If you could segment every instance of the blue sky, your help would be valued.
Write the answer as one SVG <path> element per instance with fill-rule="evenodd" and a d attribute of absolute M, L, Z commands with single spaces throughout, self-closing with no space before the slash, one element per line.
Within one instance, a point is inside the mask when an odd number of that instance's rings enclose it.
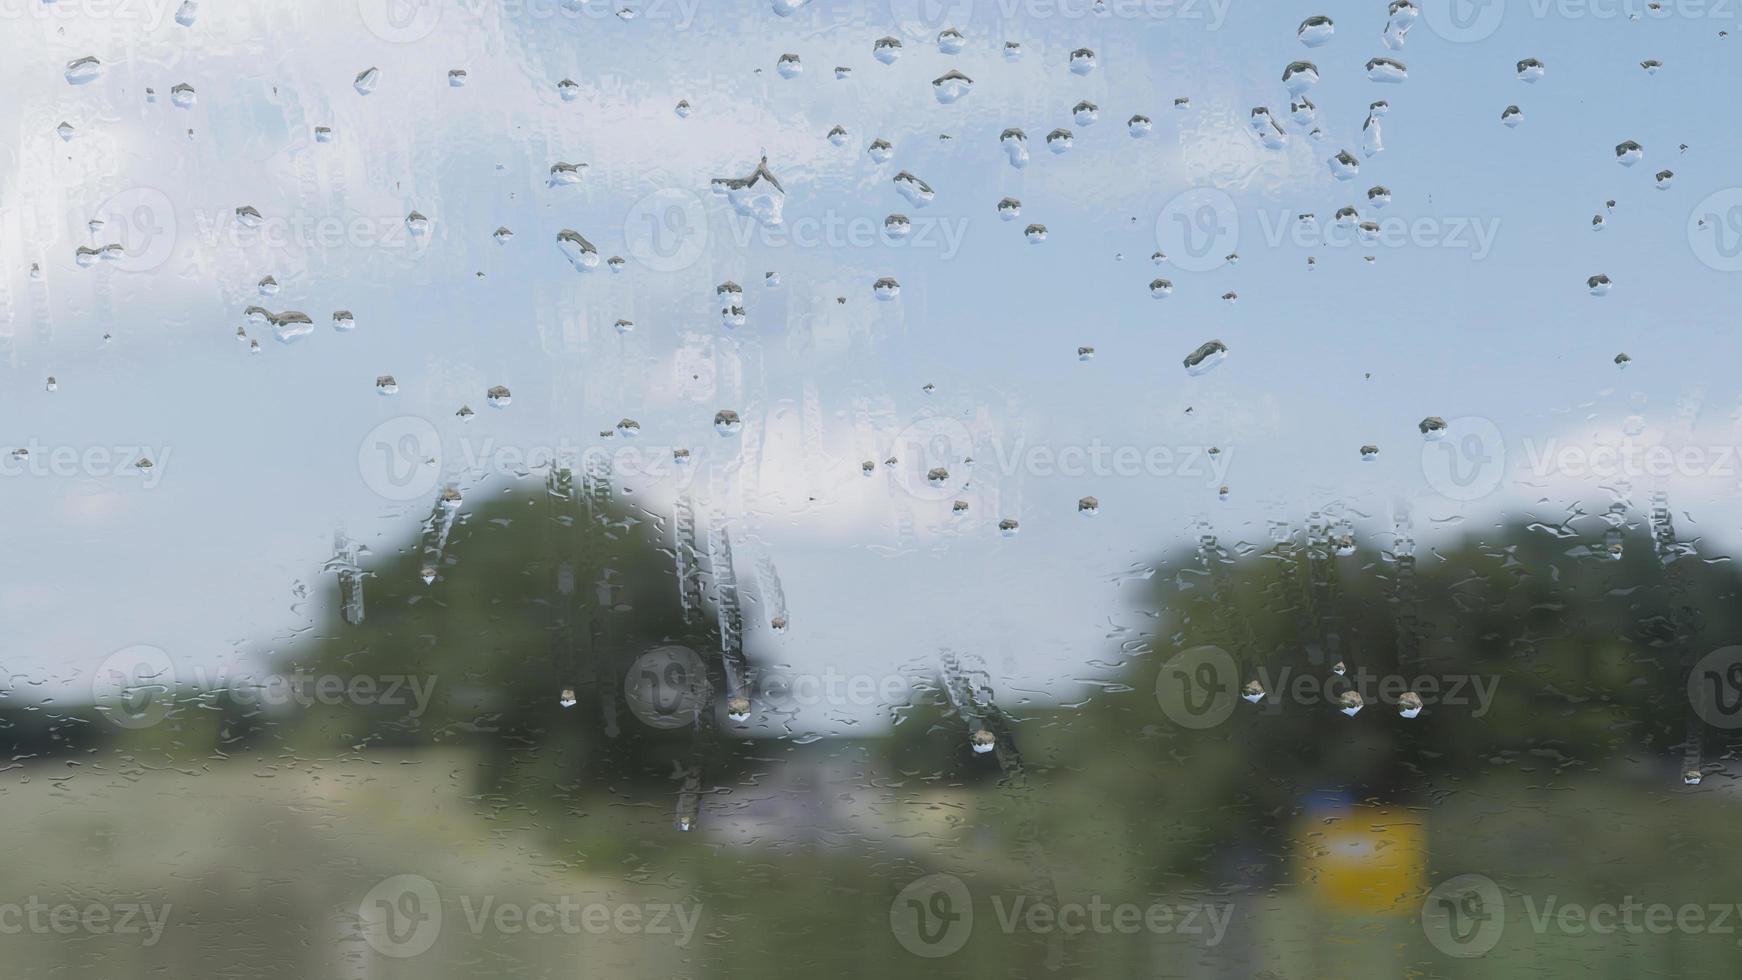
<path fill-rule="evenodd" d="M 1398 51 L 1382 43 L 1383 3 L 1114 4 L 1106 17 L 1066 4 L 985 0 L 942 10 L 967 42 L 944 55 L 917 3 L 814 3 L 782 18 L 765 2 L 699 7 L 644 2 L 627 22 L 600 6 L 443 4 L 395 21 L 374 1 L 205 4 L 190 27 L 174 22 L 174 4 L 18 6 L 0 37 L 0 125 L 0 303 L 6 312 L 0 443 L 36 447 L 4 480 L 13 559 L 0 574 L 8 638 L 0 657 L 19 697 L 76 693 L 111 650 L 147 642 L 188 663 L 246 662 L 328 613 L 296 593 L 316 586 L 337 526 L 381 553 L 411 544 L 439 483 L 458 483 L 472 501 L 540 486 L 515 463 L 548 447 L 617 448 L 597 433 L 633 417 L 648 461 L 692 448 L 697 499 L 736 530 L 741 582 L 765 559 L 780 568 L 793 629 L 751 636 L 753 653 L 804 668 L 898 674 L 948 646 L 982 653 L 1008 688 L 1064 697 L 1117 653 L 1117 628 L 1147 629 L 1115 582 L 1213 525 L 1226 543 L 1267 541 L 1266 525 L 1329 508 L 1374 531 L 1406 500 L 1424 534 L 1479 527 L 1503 517 L 1606 510 L 1617 479 L 1565 462 L 1564 446 L 1692 446 L 1700 462 L 1632 481 L 1636 516 L 1661 484 L 1715 553 L 1734 537 L 1737 386 L 1727 253 L 1688 225 L 1710 195 L 1727 216 L 1739 147 L 1732 7 L 1683 3 L 1631 21 L 1626 3 L 1509 3 L 1490 34 L 1468 41 L 1432 2 Z M 1179 195 L 1210 190 L 1232 204 L 1239 264 L 1150 263 Z M 1453 454 L 1505 447 L 1507 467 L 1476 500 L 1436 487 L 1415 425 L 1427 414 L 1453 419 Z M 367 461 L 370 433 L 433 432 L 440 457 L 427 494 L 396 501 Z M 708 191 L 710 178 L 749 174 L 763 153 L 785 189 L 782 230 L 761 229 Z M 1316 63 L 1317 140 L 1289 119 L 1282 69 L 1296 59 Z M 890 447 L 939 435 L 959 461 L 942 489 L 925 482 L 914 453 L 888 473 Z M 627 260 L 623 272 L 577 272 L 554 245 L 564 228 Z M 315 330 L 292 345 L 242 315 L 247 306 L 307 312 Z M 628 481 L 650 511 L 667 510 L 676 478 L 657 464 Z M 1388 100 L 1382 154 L 1361 156 L 1361 125 L 1373 100 Z M 1231 348 L 1225 364 L 1191 378 L 1180 359 L 1212 337 Z M 1370 248 L 1330 225 L 1345 204 L 1388 236 Z M 1262 147 L 1246 123 L 1264 104 L 1290 134 L 1283 149 Z M 939 104 L 929 83 L 954 67 L 975 81 L 960 102 Z M 716 285 L 741 283 L 746 325 L 722 327 Z M 1294 28 L 1313 13 L 1336 21 L 1330 43 L 1308 50 Z M 906 169 L 936 191 L 927 208 L 904 201 L 891 179 Z M 1363 65 L 1380 55 L 1409 67 L 1402 85 L 1370 82 Z M 1029 165 L 1010 166 L 997 138 L 1009 126 L 1027 132 Z M 90 54 L 104 62 L 96 81 L 70 86 L 65 64 Z M 122 259 L 80 267 L 76 249 L 123 243 Z M 893 245 L 879 231 L 888 214 L 907 214 L 916 234 Z M 1354 180 L 1337 181 L 1326 162 L 1344 148 L 1362 164 Z M 872 59 L 872 42 L 892 33 L 905 41 L 894 65 Z M 578 185 L 549 186 L 557 162 L 587 164 Z M 1646 147 L 1642 163 L 1619 167 L 1613 147 L 1628 138 Z M 720 408 L 745 418 L 737 437 L 713 432 Z M 80 455 L 69 474 L 44 470 L 63 446 Z M 1526 56 L 1548 66 L 1534 85 L 1514 77 Z M 878 303 L 872 282 L 897 278 L 900 297 Z M 1070 129 L 1074 148 L 1054 155 L 1045 135 Z M 1086 76 L 1068 69 L 1080 47 L 1098 55 Z M 413 209 L 432 220 L 422 239 L 404 231 Z M 261 230 L 235 224 L 243 204 L 262 212 Z M 1079 128 L 1071 110 L 1086 99 L 1100 119 Z M 484 404 L 496 384 L 514 391 L 507 409 Z M 782 79 L 775 61 L 790 51 L 804 71 Z M 882 165 L 865 152 L 876 137 L 895 147 Z M 381 73 L 366 97 L 352 83 L 369 66 Z M 995 205 L 1019 197 L 1021 217 L 1001 222 Z M 1599 299 L 1584 284 L 1600 272 L 1616 285 Z M 1128 136 L 1126 119 L 1151 117 L 1147 139 Z M 186 109 L 168 95 L 182 81 L 197 93 Z M 1383 210 L 1366 202 L 1374 184 L 1393 192 Z M 136 455 L 156 455 L 150 477 L 133 474 Z"/>

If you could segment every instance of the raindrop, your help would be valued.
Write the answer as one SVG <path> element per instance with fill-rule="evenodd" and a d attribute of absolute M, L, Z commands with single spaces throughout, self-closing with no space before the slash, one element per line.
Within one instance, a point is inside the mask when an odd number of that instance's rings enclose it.
<path fill-rule="evenodd" d="M 1615 151 L 1616 159 L 1621 165 L 1631 167 L 1643 158 L 1643 149 L 1640 144 L 1632 140 L 1626 140 L 1616 146 Z"/>
<path fill-rule="evenodd" d="M 1517 78 L 1521 81 L 1528 83 L 1533 83 L 1541 79 L 1546 71 L 1545 65 L 1539 60 L 1535 58 L 1526 58 L 1517 62 Z"/>
<path fill-rule="evenodd" d="M 1640 66 L 1649 74 L 1655 74 L 1662 68 L 1662 62 L 1656 59 L 1648 59 L 1640 62 Z"/>
<path fill-rule="evenodd" d="M 1038 244 L 1044 242 L 1047 237 L 1047 230 L 1044 224 L 1030 224 L 1025 229 L 1024 233 L 1027 240 L 1030 244 Z"/>
<path fill-rule="evenodd" d="M 586 239 L 578 233 L 570 229 L 564 229 L 556 236 L 559 249 L 578 271 L 586 272 L 598 267 L 599 255 L 595 247 Z"/>
<path fill-rule="evenodd" d="M 1153 298 L 1159 299 L 1163 299 L 1172 295 L 1173 289 L 1173 285 L 1170 280 L 1159 278 L 1153 280 L 1149 285 L 1149 289 Z"/>
<path fill-rule="evenodd" d="M 840 125 L 835 125 L 827 134 L 826 138 L 835 146 L 841 146 L 845 144 L 849 137 L 848 131 Z"/>
<path fill-rule="evenodd" d="M 1013 220 L 1021 214 L 1021 202 L 1015 198 L 1005 197 L 998 202 L 997 209 L 1001 219 L 1007 221 Z"/>
<path fill-rule="evenodd" d="M 1020 525 L 1017 520 L 1009 518 L 1005 518 L 1000 520 L 998 527 L 1002 535 L 1006 537 L 1013 537 L 1020 531 Z M 989 749 L 977 749 L 977 751 L 988 751 Z"/>
<path fill-rule="evenodd" d="M 1363 461 L 1371 461 L 1376 460 L 1379 452 L 1378 446 L 1371 444 L 1365 444 L 1360 449 L 1360 456 Z"/>
<path fill-rule="evenodd" d="M 580 88 L 576 82 L 569 78 L 565 78 L 558 82 L 557 88 L 560 98 L 566 102 L 572 102 L 579 98 Z"/>
<path fill-rule="evenodd" d="M 338 331 L 349 331 L 355 328 L 355 319 L 353 313 L 348 310 L 337 310 L 332 315 L 333 328 Z"/>
<path fill-rule="evenodd" d="M 928 205 L 935 195 L 931 187 L 922 180 L 904 170 L 898 173 L 893 180 L 898 192 L 914 206 L 922 208 Z"/>
<path fill-rule="evenodd" d="M 775 226 L 781 225 L 785 191 L 769 168 L 766 154 L 760 160 L 754 171 L 744 178 L 715 178 L 711 184 L 715 192 L 725 194 L 735 210 L 742 215 L 754 218 L 766 225 Z"/>
<path fill-rule="evenodd" d="M 1184 359 L 1184 366 L 1190 375 L 1201 375 L 1208 372 L 1227 358 L 1228 347 L 1221 340 L 1211 340 L 1202 344 Z"/>
<path fill-rule="evenodd" d="M 101 71 L 101 62 L 94 56 L 87 56 L 69 62 L 65 69 L 65 77 L 68 83 L 74 85 L 80 85 L 85 84 L 97 78 Z"/>
<path fill-rule="evenodd" d="M 1072 111 L 1074 123 L 1080 127 L 1086 127 L 1099 119 L 1099 107 L 1092 102 L 1084 100 L 1076 104 Z"/>
<path fill-rule="evenodd" d="M 693 110 L 691 104 L 686 100 L 680 100 L 674 108 L 674 111 L 679 118 L 687 118 Z"/>
<path fill-rule="evenodd" d="M 1141 138 L 1149 135 L 1152 129 L 1151 120 L 1146 116 L 1139 114 L 1130 118 L 1127 125 L 1129 134 L 1135 138 Z"/>
<path fill-rule="evenodd" d="M 1019 169 L 1025 167 L 1028 162 L 1027 140 L 1025 132 L 1019 128 L 1007 128 L 1000 134 L 1000 143 L 1005 152 L 1011 166 Z"/>
<path fill-rule="evenodd" d="M 1334 23 L 1328 16 L 1314 15 L 1302 21 L 1297 30 L 1297 38 L 1301 43 L 1310 48 L 1319 47 L 1329 42 L 1334 34 Z"/>
<path fill-rule="evenodd" d="M 1071 72 L 1080 75 L 1085 75 L 1097 68 L 1098 60 L 1094 51 L 1087 48 L 1080 48 L 1071 52 L 1069 64 Z"/>
<path fill-rule="evenodd" d="M 973 83 L 969 77 L 959 71 L 951 70 L 933 81 L 934 95 L 940 104 L 953 104 L 971 91 Z"/>
<path fill-rule="evenodd" d="M 1666 190 L 1670 188 L 1675 174 L 1671 171 L 1666 169 L 1658 172 L 1655 176 L 1655 186 L 1660 190 Z"/>
<path fill-rule="evenodd" d="M 191 27 L 198 17 L 199 4 L 194 0 L 184 0 L 179 6 L 174 18 L 177 24 L 184 27 Z"/>
<path fill-rule="evenodd" d="M 1382 83 L 1401 83 L 1407 79 L 1407 70 L 1403 64 L 1393 59 L 1382 57 L 1376 57 L 1369 60 L 1366 64 L 1366 71 L 1370 80 Z"/>
<path fill-rule="evenodd" d="M 1501 120 L 1504 125 L 1510 128 L 1518 126 L 1523 117 L 1522 110 L 1516 105 L 1510 105 L 1501 113 Z"/>
<path fill-rule="evenodd" d="M 1289 93 L 1298 97 L 1317 84 L 1319 77 L 1318 69 L 1313 63 L 1305 61 L 1296 61 L 1287 65 L 1282 75 L 1282 80 Z"/>
<path fill-rule="evenodd" d="M 1354 156 L 1344 149 L 1328 161 L 1329 166 L 1334 176 L 1339 180 L 1350 180 L 1359 174 L 1359 163 Z"/>
<path fill-rule="evenodd" d="M 943 54 L 958 54 L 965 45 L 965 38 L 959 31 L 952 27 L 946 27 L 937 37 L 938 48 Z"/>
<path fill-rule="evenodd" d="M 882 277 L 875 281 L 873 288 L 874 296 L 880 301 L 890 301 L 896 299 L 900 293 L 900 285 L 896 279 L 889 277 Z"/>
<path fill-rule="evenodd" d="M 1591 295 L 1600 297 L 1608 294 L 1612 290 L 1612 280 L 1606 274 L 1597 274 L 1588 278 L 1587 283 Z"/>
<path fill-rule="evenodd" d="M 586 164 L 575 164 L 560 161 L 550 167 L 547 185 L 551 187 L 574 185 L 580 182 L 587 168 Z"/>
<path fill-rule="evenodd" d="M 799 55 L 788 53 L 780 56 L 777 62 L 777 73 L 784 78 L 790 79 L 802 73 L 802 66 Z"/>
<path fill-rule="evenodd" d="M 890 36 L 886 36 L 874 42 L 873 53 L 874 58 L 885 65 L 893 64 L 901 55 L 902 43 L 899 39 Z"/>
<path fill-rule="evenodd" d="M 1056 154 L 1061 154 L 1071 149 L 1074 144 L 1074 135 L 1068 130 L 1060 128 L 1052 131 L 1046 136 L 1046 143 L 1049 149 Z"/>
<path fill-rule="evenodd" d="M 190 108 L 196 101 L 195 89 L 190 85 L 184 82 L 173 86 L 170 91 L 172 104 L 181 108 Z"/>
<path fill-rule="evenodd" d="M 353 86 L 358 93 L 365 96 L 371 93 L 377 85 L 379 78 L 379 68 L 371 67 L 361 72 L 356 76 Z"/>
<path fill-rule="evenodd" d="M 730 410 L 721 410 L 715 415 L 714 424 L 717 432 L 723 436 L 735 435 L 741 429 L 741 421 L 737 412 Z"/>
<path fill-rule="evenodd" d="M 1392 199 L 1391 191 L 1383 185 L 1378 185 L 1369 189 L 1367 194 L 1368 202 L 1376 208 L 1382 208 L 1388 205 Z"/>
<path fill-rule="evenodd" d="M 1362 152 L 1365 157 L 1371 158 L 1384 150 L 1382 130 L 1379 113 L 1370 113 L 1363 125 L 1362 142 Z"/>
<path fill-rule="evenodd" d="M 1420 695 L 1412 691 L 1407 691 L 1400 695 L 1397 703 L 1400 716 L 1406 719 L 1412 719 L 1418 716 L 1423 710 L 1423 700 Z"/>
<path fill-rule="evenodd" d="M 376 382 L 376 387 L 379 394 L 383 396 L 389 396 L 396 395 L 399 390 L 398 384 L 392 375 L 382 375 L 377 377 Z"/>
<path fill-rule="evenodd" d="M 1448 427 L 1446 422 L 1442 417 L 1430 416 L 1423 419 L 1418 425 L 1418 429 L 1427 440 L 1436 441 L 1442 439 L 1446 433 Z"/>
<path fill-rule="evenodd" d="M 463 69 L 453 69 L 448 72 L 448 80 L 450 87 L 458 88 L 466 86 L 468 79 L 468 72 Z"/>
<path fill-rule="evenodd" d="M 487 400 L 491 407 L 504 408 L 511 404 L 512 398 L 510 391 L 506 386 L 496 385 L 487 390 Z"/>

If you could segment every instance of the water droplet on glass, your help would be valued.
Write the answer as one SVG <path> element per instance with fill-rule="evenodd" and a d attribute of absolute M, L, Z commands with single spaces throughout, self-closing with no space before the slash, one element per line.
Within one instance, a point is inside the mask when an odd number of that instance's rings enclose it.
<path fill-rule="evenodd" d="M 356 76 L 353 87 L 360 95 L 368 95 L 373 91 L 379 81 L 379 69 L 375 67 L 370 67 L 361 72 Z"/>
<path fill-rule="evenodd" d="M 973 83 L 969 77 L 957 70 L 951 70 L 933 81 L 934 95 L 940 104 L 953 104 L 971 91 Z"/>
<path fill-rule="evenodd" d="M 1366 64 L 1366 71 L 1369 79 L 1375 82 L 1396 84 L 1405 81 L 1407 77 L 1407 70 L 1402 63 L 1390 58 L 1382 57 L 1376 57 L 1369 60 Z"/>
<path fill-rule="evenodd" d="M 1627 140 L 1617 144 L 1615 151 L 1616 159 L 1621 165 L 1631 167 L 1643 158 L 1643 149 L 1640 144 L 1632 140 Z"/>
<path fill-rule="evenodd" d="M 1319 77 L 1318 69 L 1313 63 L 1305 61 L 1295 61 L 1286 66 L 1282 75 L 1282 80 L 1288 92 L 1294 96 L 1300 96 L 1318 83 Z"/>
<path fill-rule="evenodd" d="M 379 394 L 383 396 L 389 396 L 396 395 L 399 390 L 398 384 L 393 376 L 389 375 L 382 375 L 377 377 L 375 384 Z"/>
<path fill-rule="evenodd" d="M 901 55 L 902 43 L 899 39 L 890 36 L 886 36 L 874 42 L 873 51 L 874 58 L 885 65 L 893 64 Z"/>
<path fill-rule="evenodd" d="M 802 73 L 802 65 L 799 56 L 795 54 L 787 53 L 781 55 L 777 61 L 777 72 L 781 77 L 790 79 Z"/>
<path fill-rule="evenodd" d="M 101 71 L 101 62 L 94 56 L 87 56 L 68 62 L 65 69 L 65 78 L 69 84 L 78 85 L 85 84 L 97 78 Z"/>
<path fill-rule="evenodd" d="M 1228 347 L 1221 340 L 1211 340 L 1202 344 L 1186 357 L 1183 363 L 1189 375 L 1201 375 L 1211 370 L 1227 358 Z"/>
<path fill-rule="evenodd" d="M 767 158 L 763 155 L 754 171 L 744 178 L 716 178 L 711 182 L 715 192 L 725 194 L 736 212 L 744 216 L 754 218 L 765 225 L 776 226 L 782 224 L 782 212 L 785 194 L 784 189 L 769 168 Z"/>
<path fill-rule="evenodd" d="M 1071 72 L 1080 75 L 1085 75 L 1097 68 L 1098 60 L 1094 51 L 1087 48 L 1080 48 L 1071 52 L 1069 63 Z"/>
<path fill-rule="evenodd" d="M 1320 47 L 1330 41 L 1334 35 L 1334 24 L 1331 18 L 1322 14 L 1309 17 L 1302 21 L 1297 30 L 1297 38 L 1301 43 L 1310 48 Z"/>

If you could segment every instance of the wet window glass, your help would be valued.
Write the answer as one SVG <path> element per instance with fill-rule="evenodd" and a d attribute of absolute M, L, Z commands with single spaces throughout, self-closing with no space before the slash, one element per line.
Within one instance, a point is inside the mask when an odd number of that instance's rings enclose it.
<path fill-rule="evenodd" d="M 1735 819 L 1742 729 L 1742 386 L 1735 318 L 1742 268 L 1740 4 L 1721 0 L 385 0 L 0 0 L 0 477 L 9 559 L 0 565 L 0 799 L 12 845 L 0 871 L 0 972 L 16 978 L 807 977 L 1733 977 L 1742 958 Z"/>

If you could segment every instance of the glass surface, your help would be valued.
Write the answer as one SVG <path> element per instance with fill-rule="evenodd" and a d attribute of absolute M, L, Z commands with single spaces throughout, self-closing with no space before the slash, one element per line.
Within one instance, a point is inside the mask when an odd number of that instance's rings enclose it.
<path fill-rule="evenodd" d="M 0 867 L 0 972 L 11 978 L 884 977 L 1733 977 L 1742 966 L 1735 750 L 1742 744 L 1738 287 L 1742 282 L 1741 5 L 1719 0 L 717 0 L 0 0 L 0 486 L 8 535 L 0 571 L 0 801 L 12 842 Z"/>

